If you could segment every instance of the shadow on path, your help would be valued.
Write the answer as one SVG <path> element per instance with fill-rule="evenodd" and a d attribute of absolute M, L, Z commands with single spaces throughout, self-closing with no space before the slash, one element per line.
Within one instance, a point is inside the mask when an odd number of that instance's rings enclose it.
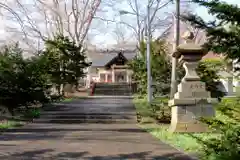
<path fill-rule="evenodd" d="M 71 102 L 66 102 L 57 104 L 53 107 L 46 109 L 39 121 L 35 123 L 26 125 L 22 128 L 10 129 L 0 135 L 0 159 L 3 160 L 82 160 L 126 160 L 130 159 L 141 160 L 165 160 L 169 159 L 176 160 L 192 160 L 188 156 L 184 155 L 170 146 L 153 138 L 150 134 L 140 129 L 132 119 L 124 118 L 124 115 L 129 114 L 130 116 L 134 115 L 134 107 L 130 99 L 122 98 L 98 98 L 96 99 L 87 99 L 75 100 Z M 98 123 L 79 123 L 84 113 L 89 119 L 100 118 L 111 115 L 113 119 L 107 118 L 110 122 L 114 119 L 126 119 L 126 123 L 116 123 L 114 122 L 110 124 Z M 52 118 L 53 119 L 64 121 L 69 121 L 66 123 L 51 123 Z M 75 123 L 70 123 L 73 118 Z"/>
<path fill-rule="evenodd" d="M 92 156 L 86 151 L 74 152 L 70 152 L 54 153 L 54 149 L 43 149 L 41 150 L 34 150 L 22 152 L 16 152 L 9 155 L 0 155 L 1 160 L 40 160 L 38 159 L 45 160 L 55 159 L 58 160 L 72 160 L 76 159 L 87 160 L 127 160 L 129 159 L 134 160 L 132 159 L 139 160 L 165 160 L 169 159 L 174 160 L 186 160 L 186 156 L 183 155 L 178 153 L 165 154 L 161 156 L 148 156 L 151 155 L 151 151 L 141 152 L 134 152 L 127 154 L 110 155 L 98 156 Z"/>

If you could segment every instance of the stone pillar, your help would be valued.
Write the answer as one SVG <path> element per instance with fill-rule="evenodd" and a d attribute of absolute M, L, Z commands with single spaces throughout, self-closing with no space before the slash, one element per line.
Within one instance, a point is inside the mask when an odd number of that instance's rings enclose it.
<path fill-rule="evenodd" d="M 233 96 L 234 95 L 233 88 L 233 77 L 228 77 L 227 81 L 228 83 L 227 82 L 228 86 L 227 85 L 228 88 L 228 96 Z"/>
<path fill-rule="evenodd" d="M 112 81 L 114 84 L 115 80 L 115 70 L 113 66 L 112 68 Z"/>
<path fill-rule="evenodd" d="M 128 70 L 129 80 L 131 84 L 132 82 L 132 74 L 133 74 L 132 70 Z"/>
<path fill-rule="evenodd" d="M 235 70 L 232 71 L 233 75 L 233 84 L 234 88 L 233 91 L 235 95 L 239 95 L 240 91 L 240 85 L 239 76 L 240 72 L 238 71 L 233 71 Z M 233 61 L 233 68 L 237 68 L 240 67 L 240 66 L 237 59 L 236 59 L 234 60 Z"/>
<path fill-rule="evenodd" d="M 234 91 L 235 95 L 239 95 L 240 91 L 240 83 L 239 79 L 235 78 L 234 80 L 234 84 L 235 88 Z"/>
<path fill-rule="evenodd" d="M 227 93 L 227 96 L 234 96 L 235 95 L 233 89 L 234 88 L 233 85 L 233 77 L 231 76 L 227 76 L 229 77 L 223 77 L 226 79 L 222 80 L 222 83 Z"/>
<path fill-rule="evenodd" d="M 108 74 L 105 73 L 105 82 L 108 82 Z"/>
<path fill-rule="evenodd" d="M 90 86 L 90 85 L 92 78 L 91 71 L 91 67 L 89 67 L 87 71 L 88 73 L 87 72 L 86 82 L 86 86 L 84 87 L 89 88 Z"/>
<path fill-rule="evenodd" d="M 212 104 L 218 101 L 215 99 L 211 99 L 210 94 L 206 89 L 205 83 L 200 81 L 200 77 L 197 75 L 196 70 L 198 63 L 205 54 L 203 49 L 201 46 L 197 45 L 190 41 L 186 41 L 189 43 L 179 45 L 177 48 L 177 52 L 174 53 L 173 56 L 180 57 L 184 63 L 183 65 L 185 69 L 186 73 L 181 82 L 178 86 L 178 92 L 175 94 L 173 99 L 168 102 L 171 107 L 171 125 L 169 129 L 172 132 L 204 132 L 208 129 L 206 125 L 201 123 L 199 120 L 200 117 L 212 117 L 216 114 Z"/>
<path fill-rule="evenodd" d="M 127 69 L 126 73 L 127 71 L 127 82 L 130 83 L 132 82 L 132 78 L 131 80 L 132 75 L 132 71 L 128 69 Z"/>
<path fill-rule="evenodd" d="M 234 96 L 233 87 L 234 89 L 233 82 L 233 75 L 234 67 L 233 69 L 234 62 L 231 60 L 227 60 L 227 65 L 226 69 L 228 73 L 226 77 L 227 79 L 226 85 L 227 91 L 227 96 Z"/>
<path fill-rule="evenodd" d="M 130 73 L 126 72 L 126 78 L 127 84 L 129 81 L 129 74 Z"/>

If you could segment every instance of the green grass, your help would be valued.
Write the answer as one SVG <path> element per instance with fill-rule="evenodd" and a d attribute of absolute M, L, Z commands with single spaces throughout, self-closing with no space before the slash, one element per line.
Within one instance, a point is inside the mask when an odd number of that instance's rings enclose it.
<path fill-rule="evenodd" d="M 141 118 L 141 123 L 156 123 L 159 121 L 163 122 L 162 120 L 166 118 L 164 117 L 170 117 L 170 107 L 168 107 L 167 102 L 168 104 L 168 99 L 163 97 L 164 98 L 156 98 L 152 101 L 151 105 L 148 103 L 146 98 L 135 98 L 133 101 L 135 105 L 138 116 L 139 114 Z M 158 118 L 155 117 L 158 116 Z M 161 111 L 160 109 L 161 107 Z"/>
<path fill-rule="evenodd" d="M 164 142 L 169 144 L 177 148 L 185 151 L 191 153 L 196 151 L 201 147 L 198 143 L 195 137 L 207 138 L 209 135 L 208 133 L 200 134 L 188 134 L 172 133 L 168 131 L 168 129 L 170 125 L 168 124 L 157 124 L 155 120 L 153 119 L 152 119 L 148 122 L 151 124 L 140 124 L 140 128 L 141 127 L 146 130 L 155 137 L 163 141 Z M 151 112 L 148 108 L 148 104 L 145 98 L 141 99 L 136 98 L 135 97 L 134 102 L 137 112 L 142 112 L 146 119 L 151 113 Z M 166 105 L 168 99 L 164 98 L 158 98 L 153 100 L 153 103 L 160 103 L 163 101 L 164 101 Z"/>
<path fill-rule="evenodd" d="M 15 121 L 2 121 L 4 122 L 0 122 L 0 129 L 8 129 L 18 127 L 23 126 L 23 123 Z"/>
<path fill-rule="evenodd" d="M 74 98 L 65 98 L 61 101 L 64 102 L 70 102 L 74 100 Z"/>
<path fill-rule="evenodd" d="M 168 131 L 170 124 L 158 124 L 152 119 L 150 124 L 139 124 L 143 129 L 147 130 L 150 134 L 166 143 L 171 145 L 187 153 L 192 154 L 201 154 L 200 152 L 203 147 L 202 143 L 198 141 L 198 139 L 203 140 L 207 140 L 212 138 L 216 138 L 221 135 L 220 134 L 214 133 L 172 133 Z M 143 115 L 147 117 L 151 114 L 149 110 L 149 106 L 145 98 L 140 99 L 136 98 L 135 97 L 134 102 L 137 112 L 145 113 Z M 217 111 L 216 116 L 216 118 L 227 122 L 228 121 L 234 121 L 230 119 L 227 116 L 222 114 L 221 112 Z M 226 99 L 221 103 L 217 105 L 233 105 L 234 98 L 230 99 Z M 154 103 L 160 103 L 164 102 L 165 106 L 167 103 L 167 99 L 162 98 L 153 100 Z"/>
<path fill-rule="evenodd" d="M 139 126 L 146 130 L 152 135 L 158 139 L 176 148 L 192 155 L 198 154 L 202 154 L 198 152 L 203 148 L 202 144 L 197 141 L 198 138 L 201 139 L 205 140 L 218 136 L 218 134 L 206 133 L 173 133 L 168 131 L 169 125 L 159 124 L 149 124 L 145 125 L 141 125 Z"/>
<path fill-rule="evenodd" d="M 41 113 L 40 114 L 40 109 L 38 108 L 31 108 L 27 109 L 23 114 L 23 117 L 28 119 L 32 119 L 39 118 Z"/>

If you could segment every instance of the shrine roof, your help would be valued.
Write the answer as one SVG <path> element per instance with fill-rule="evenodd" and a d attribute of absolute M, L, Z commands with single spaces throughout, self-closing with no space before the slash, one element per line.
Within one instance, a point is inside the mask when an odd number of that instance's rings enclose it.
<path fill-rule="evenodd" d="M 96 52 L 88 52 L 89 59 L 92 63 L 92 66 L 97 67 L 103 67 L 116 57 L 121 53 L 127 60 L 131 60 L 132 59 L 136 56 L 136 52 L 134 51 L 122 51 L 102 52 L 98 52 L 94 51 Z"/>

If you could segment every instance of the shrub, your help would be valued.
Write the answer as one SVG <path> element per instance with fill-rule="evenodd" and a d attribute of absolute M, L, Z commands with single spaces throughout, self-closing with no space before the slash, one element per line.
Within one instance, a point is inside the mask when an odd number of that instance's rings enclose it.
<path fill-rule="evenodd" d="M 64 95 L 64 91 L 62 88 L 67 84 L 78 87 L 79 79 L 85 76 L 85 71 L 83 70 L 91 65 L 91 64 L 86 61 L 87 56 L 86 58 L 85 50 L 83 46 L 78 44 L 74 41 L 72 41 L 69 37 L 61 35 L 56 35 L 53 39 L 49 39 L 45 41 L 45 51 L 42 53 L 47 57 L 46 60 L 51 67 L 49 67 L 49 73 L 51 73 L 51 82 L 55 84 L 57 87 L 59 94 L 60 94 Z"/>
<path fill-rule="evenodd" d="M 163 40 L 158 40 L 151 42 L 151 72 L 154 90 L 153 91 L 153 95 L 156 96 L 160 95 L 160 96 L 169 94 L 170 89 L 171 69 L 171 63 L 167 54 L 167 46 Z M 129 62 L 129 66 L 133 71 L 133 75 L 132 80 L 136 82 L 137 86 L 137 93 L 141 95 L 146 95 L 147 91 L 147 75 L 146 52 L 145 44 L 143 41 L 141 44 L 140 50 L 141 56 L 136 58 Z M 178 75 L 182 75 L 183 73 L 183 69 L 178 66 Z M 178 81 L 180 80 L 179 77 L 181 76 L 178 76 Z"/>
<path fill-rule="evenodd" d="M 240 159 L 240 117 L 240 98 L 230 98 L 228 99 L 223 99 L 223 100 L 217 107 L 218 116 L 214 118 L 208 119 L 202 119 L 203 122 L 209 125 L 209 127 L 216 131 L 220 133 L 220 136 L 205 140 L 201 139 L 197 140 L 204 146 L 203 149 L 204 156 L 203 159 L 210 160 L 236 160 Z"/>
<path fill-rule="evenodd" d="M 166 98 L 157 98 L 150 104 L 145 100 L 147 99 L 135 99 L 135 105 L 137 113 L 138 122 L 143 122 L 145 118 L 150 118 L 154 120 L 155 122 L 162 123 L 170 123 L 171 117 L 171 107 L 168 106 L 168 99 Z"/>
<path fill-rule="evenodd" d="M 4 121 L 0 121 L 0 132 L 3 130 L 11 128 L 23 126 L 23 123 L 14 121 L 10 121 L 6 120 Z"/>
<path fill-rule="evenodd" d="M 211 97 L 218 98 L 220 98 L 224 96 L 224 93 L 218 89 L 218 85 L 220 82 L 220 78 L 217 73 L 219 71 L 219 67 L 216 66 L 216 65 L 217 65 L 221 66 L 221 62 L 215 61 L 204 61 L 200 62 L 197 69 L 196 70 L 198 74 L 202 81 L 206 83 L 206 90 L 210 92 L 211 93 Z M 214 66 L 216 67 L 210 67 L 213 66 Z"/>
<path fill-rule="evenodd" d="M 90 66 L 90 63 L 86 62 L 86 58 L 85 51 L 81 45 L 77 45 L 74 41 L 70 41 L 68 37 L 57 35 L 53 40 L 49 40 L 45 41 L 45 51 L 42 51 L 32 58 L 24 59 L 22 50 L 18 44 L 13 45 L 9 46 L 4 46 L 0 52 L 0 101 L 2 105 L 7 106 L 9 110 L 13 113 L 14 109 L 24 106 L 32 105 L 38 103 L 45 103 L 50 101 L 54 97 L 51 97 L 49 89 L 54 85 L 60 88 L 66 84 L 70 84 L 78 86 L 78 80 L 85 75 L 84 68 Z"/>
<path fill-rule="evenodd" d="M 168 95 L 170 91 L 171 75 L 171 64 L 170 59 L 167 55 L 167 51 L 165 41 L 158 40 L 151 43 L 151 72 L 154 90 L 153 95 L 156 96 Z M 218 68 L 223 68 L 223 64 L 221 61 L 211 60 L 200 62 L 197 71 L 202 81 L 206 83 L 206 89 L 211 92 L 211 96 L 216 98 L 224 96 L 223 92 L 219 91 L 217 87 L 220 80 L 219 76 L 217 74 Z M 141 51 L 142 56 L 136 58 L 129 62 L 129 66 L 133 71 L 133 75 L 132 80 L 136 81 L 137 87 L 137 93 L 140 95 L 146 95 L 147 91 L 147 81 L 146 54 L 145 56 L 146 50 L 145 45 L 146 44 L 142 43 L 142 47 L 140 51 Z M 177 67 L 177 82 L 179 83 L 183 77 L 185 72 L 180 62 Z"/>
<path fill-rule="evenodd" d="M 6 46 L 0 55 L 0 95 L 1 103 L 9 108 L 12 113 L 15 108 L 22 106 L 27 106 L 28 104 L 32 104 L 44 102 L 48 101 L 47 95 L 47 91 L 49 87 L 48 82 L 48 75 L 47 71 L 48 69 L 43 62 L 42 57 L 28 59 L 24 59 L 22 55 L 22 51 L 17 45 L 12 46 Z"/>
<path fill-rule="evenodd" d="M 224 60 L 214 59 L 205 59 L 200 62 L 204 64 L 205 64 L 207 68 L 210 68 L 216 70 L 224 70 L 225 68 L 226 62 L 222 61 Z"/>
<path fill-rule="evenodd" d="M 158 123 L 170 123 L 171 119 L 171 108 L 172 107 L 168 106 L 168 98 L 158 98 L 157 100 L 153 101 L 153 102 L 150 107 L 151 107 L 152 112 L 154 117 L 153 118 L 157 120 Z"/>
<path fill-rule="evenodd" d="M 23 115 L 24 118 L 31 119 L 39 118 L 40 116 L 40 109 L 38 108 L 30 108 L 26 110 Z"/>

